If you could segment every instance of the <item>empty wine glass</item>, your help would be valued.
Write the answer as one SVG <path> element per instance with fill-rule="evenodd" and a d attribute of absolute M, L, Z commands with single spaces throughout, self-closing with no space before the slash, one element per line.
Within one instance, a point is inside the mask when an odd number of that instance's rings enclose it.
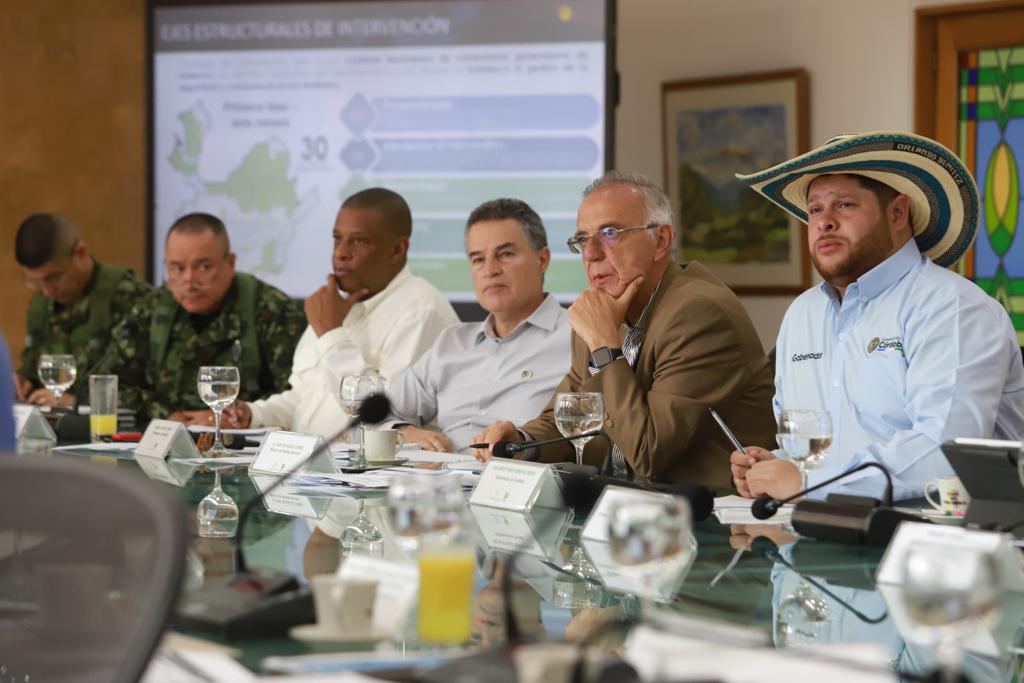
<path fill-rule="evenodd" d="M 347 376 L 342 381 L 340 392 L 341 404 L 346 413 L 353 418 L 358 416 L 361 405 L 366 399 L 375 394 L 383 393 L 386 387 L 386 382 L 383 377 L 375 373 Z M 352 454 L 349 464 L 356 467 L 366 467 L 366 460 L 363 445 L 364 428 L 360 424 L 359 435 L 359 449 Z"/>
<path fill-rule="evenodd" d="M 795 590 L 780 602 L 775 618 L 777 643 L 783 646 L 803 646 L 820 644 L 827 642 L 833 619 L 832 611 L 824 597 L 815 588 L 805 581 L 801 581 Z"/>
<path fill-rule="evenodd" d="M 998 571 L 991 553 L 981 549 L 932 543 L 928 544 L 917 543 L 908 548 L 903 562 L 904 580 L 901 596 L 906 614 L 911 622 L 907 640 L 935 646 L 944 681 L 956 681 L 965 643 L 981 629 L 993 623 L 999 614 L 1000 586 Z"/>
<path fill-rule="evenodd" d="M 830 415 L 827 411 L 804 410 L 782 410 L 779 420 L 779 430 L 776 437 L 778 444 L 790 461 L 794 463 L 801 472 L 805 473 L 819 466 L 825 457 L 833 439 L 833 431 Z"/>
<path fill-rule="evenodd" d="M 390 523 L 398 545 L 407 555 L 414 555 L 425 541 L 435 541 L 442 546 L 446 539 L 458 535 L 461 531 L 465 499 L 462 489 L 462 477 L 458 472 L 450 471 L 438 475 L 426 474 L 420 475 L 412 474 L 395 476 L 388 489 L 387 501 Z"/>
<path fill-rule="evenodd" d="M 583 393 L 557 393 L 554 411 L 555 423 L 560 433 L 566 437 L 576 436 L 586 432 L 600 430 L 604 420 L 604 407 L 602 394 L 594 392 Z M 577 464 L 582 464 L 583 450 L 586 444 L 593 436 L 576 439 L 572 442 L 575 449 Z"/>
<path fill-rule="evenodd" d="M 383 536 L 381 532 L 370 520 L 365 513 L 365 498 L 359 496 L 358 503 L 358 513 L 356 517 L 343 531 L 340 538 L 340 555 L 344 558 L 356 553 L 377 556 L 383 556 Z"/>
<path fill-rule="evenodd" d="M 219 366 L 203 366 L 198 370 L 197 385 L 200 397 L 213 411 L 215 419 L 215 439 L 213 447 L 206 453 L 207 457 L 216 457 L 225 452 L 221 438 L 221 415 L 224 409 L 234 401 L 238 394 L 240 386 L 239 373 L 237 367 Z M 201 500 L 197 509 L 198 532 L 200 537 L 230 537 L 234 535 L 238 522 L 239 512 L 236 502 L 221 489 L 220 470 L 214 466 L 215 484 L 211 493 Z"/>
<path fill-rule="evenodd" d="M 53 394 L 55 407 L 59 407 L 61 397 L 75 382 L 77 375 L 76 363 L 73 355 L 67 354 L 44 354 L 39 357 L 38 370 L 38 375 L 41 382 Z"/>

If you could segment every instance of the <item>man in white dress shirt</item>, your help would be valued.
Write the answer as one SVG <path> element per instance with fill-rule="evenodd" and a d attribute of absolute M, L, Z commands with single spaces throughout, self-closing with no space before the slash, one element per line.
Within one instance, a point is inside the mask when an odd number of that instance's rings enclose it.
<path fill-rule="evenodd" d="M 417 442 L 422 449 L 450 452 L 464 449 L 495 417 L 524 422 L 541 411 L 570 365 L 570 329 L 567 314 L 552 295 L 543 293 L 543 279 L 551 258 L 543 223 L 534 210 L 521 200 L 504 198 L 486 202 L 470 213 L 465 230 L 465 245 L 477 301 L 489 314 L 484 322 L 459 324 L 447 329 L 417 362 L 391 382 L 387 392 L 392 404 L 392 425 L 400 425 L 407 442 Z"/>
<path fill-rule="evenodd" d="M 400 195 L 382 188 L 369 188 L 352 195 L 341 205 L 333 229 L 332 273 L 326 276 L 326 283 L 305 301 L 305 311 L 309 325 L 299 341 L 294 356 L 289 390 L 252 403 L 237 402 L 226 414 L 225 426 L 242 427 L 277 426 L 299 432 L 331 437 L 350 420 L 340 405 L 339 392 L 343 377 L 374 370 L 390 381 L 419 358 L 445 328 L 459 321 L 454 311 L 441 292 L 425 280 L 411 274 L 406 264 L 412 225 L 410 209 Z"/>

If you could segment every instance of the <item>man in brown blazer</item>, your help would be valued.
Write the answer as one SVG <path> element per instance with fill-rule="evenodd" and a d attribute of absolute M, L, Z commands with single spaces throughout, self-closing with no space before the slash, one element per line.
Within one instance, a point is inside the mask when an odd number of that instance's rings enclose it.
<path fill-rule="evenodd" d="M 603 427 L 615 442 L 615 474 L 669 481 L 684 481 L 720 487 L 731 487 L 729 455 L 733 448 L 712 419 L 708 408 L 715 408 L 743 444 L 774 445 L 775 423 L 771 402 L 774 391 L 772 372 L 752 323 L 735 294 L 698 262 L 675 265 L 673 216 L 669 200 L 660 188 L 643 176 L 612 171 L 588 186 L 578 211 L 576 235 L 568 241 L 571 251 L 581 253 L 590 286 L 568 310 L 572 333 L 572 367 L 555 392 L 602 392 L 606 412 Z M 554 396 L 541 415 L 518 428 L 510 422 L 495 422 L 477 440 L 491 446 L 498 441 L 548 440 L 560 436 L 553 420 Z M 540 459 L 546 462 L 572 461 L 575 452 L 569 443 L 541 448 Z M 584 449 L 584 463 L 600 465 L 605 455 L 604 440 L 594 439 Z M 478 450 L 480 460 L 490 458 L 490 448 Z"/>

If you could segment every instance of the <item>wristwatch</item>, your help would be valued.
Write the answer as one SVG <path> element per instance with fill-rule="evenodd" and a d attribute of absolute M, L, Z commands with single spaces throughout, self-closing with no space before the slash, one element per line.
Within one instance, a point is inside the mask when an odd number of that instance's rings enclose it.
<path fill-rule="evenodd" d="M 611 363 L 617 359 L 623 357 L 623 353 L 621 348 L 600 347 L 594 350 L 591 355 L 591 366 L 600 369 Z"/>

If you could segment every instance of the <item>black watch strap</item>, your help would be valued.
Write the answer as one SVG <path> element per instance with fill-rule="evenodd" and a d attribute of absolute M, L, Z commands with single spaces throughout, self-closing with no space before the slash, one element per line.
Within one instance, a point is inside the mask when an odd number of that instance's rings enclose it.
<path fill-rule="evenodd" d="M 600 369 L 619 358 L 623 357 L 623 353 L 621 348 L 600 347 L 592 352 L 591 357 L 591 363 L 593 367 Z"/>

